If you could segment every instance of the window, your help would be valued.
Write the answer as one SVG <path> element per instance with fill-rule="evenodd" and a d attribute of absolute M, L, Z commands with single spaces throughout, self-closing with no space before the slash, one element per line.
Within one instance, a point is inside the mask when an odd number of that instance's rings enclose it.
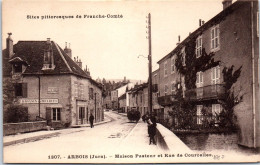
<path fill-rule="evenodd" d="M 93 88 L 89 88 L 89 99 L 93 99 L 94 95 L 94 93 Z"/>
<path fill-rule="evenodd" d="M 165 61 L 164 66 L 164 77 L 167 77 L 167 61 Z"/>
<path fill-rule="evenodd" d="M 60 121 L 61 117 L 61 108 L 52 108 L 52 113 L 53 111 L 52 115 L 52 119 L 55 121 Z"/>
<path fill-rule="evenodd" d="M 198 125 L 202 124 L 202 119 L 203 115 L 202 114 L 202 110 L 203 106 L 201 105 L 197 105 L 197 124 L 200 124 Z"/>
<path fill-rule="evenodd" d="M 14 73 L 21 73 L 22 71 L 22 64 L 15 64 L 13 65 L 14 69 Z"/>
<path fill-rule="evenodd" d="M 219 123 L 220 121 L 219 115 L 221 111 L 221 105 L 219 104 L 212 104 L 212 114 L 215 120 L 215 124 Z"/>
<path fill-rule="evenodd" d="M 212 104 L 212 113 L 215 117 L 215 115 L 219 115 L 221 111 L 221 105 L 219 104 Z"/>
<path fill-rule="evenodd" d="M 27 83 L 16 83 L 15 85 L 14 83 L 15 96 L 18 97 L 25 97 L 23 98 L 27 97 Z"/>
<path fill-rule="evenodd" d="M 174 73 L 175 71 L 175 58 L 173 56 L 171 59 L 171 73 Z"/>
<path fill-rule="evenodd" d="M 196 40 L 196 58 L 199 58 L 202 54 L 202 36 L 199 36 Z"/>
<path fill-rule="evenodd" d="M 47 50 L 44 54 L 44 63 L 50 63 L 50 52 L 48 51 Z"/>
<path fill-rule="evenodd" d="M 168 86 L 166 84 L 165 86 L 165 95 L 166 95 L 168 90 Z"/>
<path fill-rule="evenodd" d="M 211 49 L 213 50 L 217 50 L 215 49 L 219 48 L 219 26 L 217 25 L 218 26 L 214 26 L 211 30 Z"/>
<path fill-rule="evenodd" d="M 197 72 L 197 76 L 196 74 L 197 78 L 196 76 L 196 82 L 197 88 L 200 87 L 204 86 L 203 85 L 203 72 Z"/>
<path fill-rule="evenodd" d="M 83 98 L 84 96 L 84 88 L 83 84 L 79 84 L 78 94 L 79 98 Z"/>
<path fill-rule="evenodd" d="M 212 84 L 216 84 L 220 83 L 220 68 L 221 67 L 217 66 L 211 69 L 211 82 Z"/>
<path fill-rule="evenodd" d="M 78 84 L 76 83 L 74 83 L 74 91 L 75 97 L 78 97 Z"/>
<path fill-rule="evenodd" d="M 182 55 L 182 65 L 185 66 L 186 64 L 186 58 L 185 47 L 183 47 L 181 51 Z"/>

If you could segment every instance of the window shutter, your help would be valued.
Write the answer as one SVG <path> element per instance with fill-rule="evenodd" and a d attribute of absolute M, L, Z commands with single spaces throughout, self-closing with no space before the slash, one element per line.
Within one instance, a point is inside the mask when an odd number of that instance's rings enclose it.
<path fill-rule="evenodd" d="M 217 66 L 217 73 L 218 79 L 218 83 L 220 83 L 220 66 Z"/>
<path fill-rule="evenodd" d="M 50 107 L 46 107 L 46 115 L 47 125 L 51 126 L 52 120 L 52 108 Z"/>
<path fill-rule="evenodd" d="M 22 83 L 22 96 L 25 98 L 27 98 L 27 83 Z"/>

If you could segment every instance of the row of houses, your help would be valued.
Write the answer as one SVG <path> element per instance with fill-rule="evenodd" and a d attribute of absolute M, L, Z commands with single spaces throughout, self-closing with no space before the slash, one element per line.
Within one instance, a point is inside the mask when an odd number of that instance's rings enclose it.
<path fill-rule="evenodd" d="M 26 107 L 28 111 L 29 117 L 28 121 L 47 120 L 47 124 L 53 127 L 67 127 L 73 125 L 87 124 L 89 117 L 92 113 L 95 118 L 95 122 L 99 122 L 103 120 L 104 116 L 102 107 L 103 103 L 102 94 L 102 85 L 92 79 L 88 68 L 82 69 L 82 62 L 77 58 L 72 59 L 72 50 L 67 46 L 63 49 L 56 43 L 49 38 L 45 41 L 19 41 L 14 45 L 10 32 L 8 37 L 6 40 L 6 49 L 3 50 L 3 85 L 4 97 L 9 93 L 8 98 L 4 98 L 4 100 L 9 100 L 8 104 L 4 104 L 4 113 L 9 105 L 9 104 L 20 105 Z"/>
<path fill-rule="evenodd" d="M 207 22 L 200 21 L 200 26 L 185 39 L 181 42 L 179 41 L 174 49 L 168 54 L 158 61 L 159 68 L 152 73 L 153 94 L 152 95 L 153 99 L 152 111 L 157 117 L 158 121 L 174 129 L 180 128 L 201 130 L 205 127 L 228 127 L 233 128 L 229 124 L 235 124 L 238 128 L 238 144 L 249 147 L 260 147 L 259 136 L 259 81 L 259 38 L 258 5 L 258 1 L 237 1 L 232 4 L 232 0 L 223 0 L 223 10 L 218 14 Z M 136 85 L 119 97 L 119 108 L 138 110 L 143 115 L 150 112 L 148 109 L 148 84 L 145 83 L 140 85 Z"/>

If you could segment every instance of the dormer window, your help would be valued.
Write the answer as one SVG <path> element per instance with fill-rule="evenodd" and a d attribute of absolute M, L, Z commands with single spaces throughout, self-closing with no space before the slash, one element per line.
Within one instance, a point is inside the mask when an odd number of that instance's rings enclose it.
<path fill-rule="evenodd" d="M 50 52 L 45 52 L 44 57 L 44 63 L 50 63 Z"/>
<path fill-rule="evenodd" d="M 22 64 L 18 63 L 13 65 L 14 71 L 14 73 L 21 73 L 22 71 Z"/>
<path fill-rule="evenodd" d="M 10 64 L 12 64 L 12 67 L 13 73 L 22 73 L 26 68 L 26 66 L 28 66 L 27 62 L 20 58 L 20 57 L 16 57 L 10 60 L 9 61 Z"/>

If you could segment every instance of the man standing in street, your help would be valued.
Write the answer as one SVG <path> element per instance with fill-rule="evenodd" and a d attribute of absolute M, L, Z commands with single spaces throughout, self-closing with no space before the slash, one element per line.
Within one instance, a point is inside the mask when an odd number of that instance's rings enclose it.
<path fill-rule="evenodd" d="M 93 125 L 94 117 L 92 113 L 91 114 L 89 118 L 91 128 L 93 128 L 95 126 Z"/>

